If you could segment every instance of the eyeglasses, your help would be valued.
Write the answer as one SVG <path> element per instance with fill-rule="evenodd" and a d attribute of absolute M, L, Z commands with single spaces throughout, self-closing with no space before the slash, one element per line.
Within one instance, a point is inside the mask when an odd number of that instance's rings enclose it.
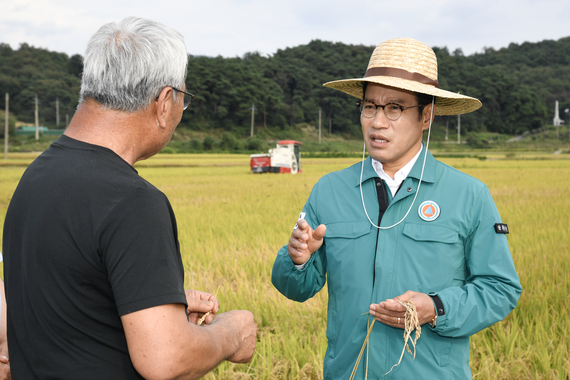
<path fill-rule="evenodd" d="M 186 110 L 190 105 L 195 95 L 178 89 L 173 87 L 170 87 L 174 90 L 178 92 L 180 92 L 189 96 L 184 98 L 184 106 L 183 110 Z"/>
<path fill-rule="evenodd" d="M 373 103 L 368 101 L 363 100 L 355 104 L 360 108 L 361 115 L 367 118 L 374 118 L 378 112 L 378 108 L 382 108 L 387 119 L 394 121 L 398 120 L 401 116 L 404 110 L 422 106 L 419 105 L 404 107 L 397 104 L 391 103 L 384 105 L 377 105 Z"/>

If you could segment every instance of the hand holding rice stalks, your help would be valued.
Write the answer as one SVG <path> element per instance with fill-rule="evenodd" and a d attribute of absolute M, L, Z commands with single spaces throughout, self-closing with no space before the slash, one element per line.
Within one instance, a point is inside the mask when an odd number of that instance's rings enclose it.
<path fill-rule="evenodd" d="M 400 364 L 404 354 L 406 350 L 414 356 L 414 360 L 416 355 L 416 344 L 419 339 L 421 335 L 421 326 L 419 323 L 418 314 L 415 306 L 413 302 L 409 300 L 404 301 L 399 301 L 400 304 L 406 308 L 405 317 L 404 338 L 405 344 L 401 355 L 398 363 L 392 366 L 392 368 L 385 375 L 391 372 L 393 368 Z M 408 342 L 409 341 L 411 342 L 414 349 L 413 354 L 409 347 Z M 415 337 L 412 341 L 411 334 L 415 329 Z"/>
<path fill-rule="evenodd" d="M 399 303 L 406 308 L 404 330 L 404 339 L 405 343 L 398 363 L 392 366 L 392 368 L 385 375 L 391 372 L 394 368 L 400 364 L 406 349 L 415 358 L 416 344 L 421 335 L 421 326 L 419 323 L 418 314 L 414 303 L 410 300 L 399 301 Z M 367 334 L 351 375 L 350 380 L 353 380 L 355 376 L 361 359 L 365 349 L 368 348 L 369 337 L 373 328 L 376 318 L 371 323 L 368 322 Z M 409 341 L 411 342 L 414 349 L 413 354 L 409 347 L 408 342 Z M 416 333 L 414 339 L 410 338 L 414 329 Z M 367 361 L 367 365 L 365 378 L 367 378 L 368 366 L 368 359 Z"/>
<path fill-rule="evenodd" d="M 197 325 L 200 326 L 205 320 L 208 315 L 212 313 L 212 311 L 208 311 L 197 321 Z M 219 290 L 220 290 L 221 286 L 218 286 L 218 287 L 214 295 L 214 297 L 216 297 Z"/>

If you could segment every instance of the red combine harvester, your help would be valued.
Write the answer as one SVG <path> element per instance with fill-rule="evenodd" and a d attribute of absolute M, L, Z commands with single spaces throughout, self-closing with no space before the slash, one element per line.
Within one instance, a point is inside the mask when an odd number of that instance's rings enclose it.
<path fill-rule="evenodd" d="M 253 173 L 263 173 L 267 172 L 278 173 L 289 173 L 294 174 L 302 172 L 301 168 L 300 153 L 300 147 L 303 143 L 293 140 L 282 140 L 277 143 L 276 148 L 269 149 L 268 153 L 262 154 L 250 154 L 250 166 Z"/>

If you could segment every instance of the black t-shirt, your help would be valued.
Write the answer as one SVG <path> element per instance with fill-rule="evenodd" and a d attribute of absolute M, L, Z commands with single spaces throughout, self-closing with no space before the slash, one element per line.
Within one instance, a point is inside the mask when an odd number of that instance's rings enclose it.
<path fill-rule="evenodd" d="M 184 270 L 180 255 L 175 217 L 169 202 L 164 194 L 137 174 L 135 169 L 109 149 L 77 141 L 64 135 L 54 143 L 27 168 L 12 198 L 5 219 L 3 242 L 5 281 L 8 309 L 8 336 L 12 375 L 16 379 L 141 379 L 131 363 L 120 316 L 154 306 L 173 303 L 186 303 L 184 288 Z"/>

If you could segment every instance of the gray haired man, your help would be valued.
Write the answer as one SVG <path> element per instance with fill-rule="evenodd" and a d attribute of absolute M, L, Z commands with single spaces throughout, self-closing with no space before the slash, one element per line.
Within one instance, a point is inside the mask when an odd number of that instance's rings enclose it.
<path fill-rule="evenodd" d="M 91 39 L 87 48 L 78 109 L 65 134 L 31 164 L 24 174 L 15 192 L 6 215 L 3 242 L 8 309 L 8 339 L 10 343 L 11 367 L 14 378 L 33 379 L 167 379 L 174 378 L 195 379 L 204 375 L 224 359 L 239 363 L 251 361 L 256 343 L 256 327 L 250 311 L 231 311 L 215 316 L 220 306 L 214 295 L 184 289 L 184 270 L 180 254 L 175 216 L 166 196 L 138 175 L 132 165 L 159 152 L 169 141 L 192 97 L 185 85 L 187 54 L 183 36 L 158 22 L 129 17 L 121 22 L 104 25 Z M 211 310 L 200 327 L 196 322 Z"/>

